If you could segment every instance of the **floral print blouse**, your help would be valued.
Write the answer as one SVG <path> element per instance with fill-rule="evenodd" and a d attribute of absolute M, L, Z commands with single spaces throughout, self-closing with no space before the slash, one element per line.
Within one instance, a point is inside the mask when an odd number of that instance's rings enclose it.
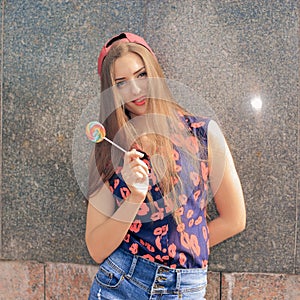
<path fill-rule="evenodd" d="M 208 190 L 208 175 L 207 128 L 210 120 L 202 117 L 186 116 L 182 116 L 182 123 L 186 122 L 192 134 L 183 141 L 175 137 L 172 139 L 174 146 L 174 159 L 176 163 L 176 170 L 183 185 L 179 192 L 176 201 L 179 205 L 174 208 L 174 203 L 169 202 L 167 197 L 162 197 L 159 187 L 159 183 L 155 183 L 155 177 L 151 171 L 151 162 L 147 155 L 143 159 L 149 168 L 149 190 L 153 199 L 152 205 L 147 197 L 142 204 L 120 247 L 124 250 L 154 262 L 162 264 L 172 268 L 202 268 L 207 266 L 209 253 L 209 238 L 206 217 L 206 210 Z M 120 166 L 109 181 L 110 187 L 116 201 L 116 205 L 120 206 L 122 202 L 131 193 L 122 178 Z M 199 157 L 198 169 L 189 165 L 189 158 L 180 149 L 180 147 L 192 147 L 191 151 Z M 181 221 L 179 223 L 175 221 L 174 216 L 179 217 Z"/>

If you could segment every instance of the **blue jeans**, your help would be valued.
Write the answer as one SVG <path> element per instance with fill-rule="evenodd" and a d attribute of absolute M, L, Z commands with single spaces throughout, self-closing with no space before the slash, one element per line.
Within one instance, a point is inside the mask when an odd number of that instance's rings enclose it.
<path fill-rule="evenodd" d="M 114 300 L 157 300 L 178 299 L 199 300 L 204 299 L 207 282 L 207 269 L 172 269 L 167 267 L 140 257 L 128 253 L 121 249 L 118 249 L 108 257 L 104 262 L 100 264 L 99 269 L 94 280 L 90 291 L 89 300 L 101 300 L 105 299 Z"/>

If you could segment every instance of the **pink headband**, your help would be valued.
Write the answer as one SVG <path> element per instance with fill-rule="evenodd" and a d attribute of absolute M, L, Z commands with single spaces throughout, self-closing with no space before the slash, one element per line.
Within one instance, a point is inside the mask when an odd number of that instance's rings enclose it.
<path fill-rule="evenodd" d="M 98 60 L 98 74 L 101 76 L 102 65 L 105 58 L 110 50 L 113 43 L 117 41 L 126 42 L 130 42 L 139 44 L 145 47 L 146 48 L 155 56 L 154 52 L 152 50 L 145 40 L 139 36 L 131 33 L 124 32 L 120 34 L 116 36 L 115 36 L 106 42 L 99 55 Z"/>

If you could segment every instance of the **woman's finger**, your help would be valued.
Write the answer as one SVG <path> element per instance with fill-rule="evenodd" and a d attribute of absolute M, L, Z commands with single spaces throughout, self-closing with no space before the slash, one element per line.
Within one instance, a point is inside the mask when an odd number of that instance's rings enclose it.
<path fill-rule="evenodd" d="M 133 160 L 139 158 L 143 158 L 144 154 L 140 152 L 135 149 L 132 150 L 127 152 L 126 152 L 124 156 L 124 163 L 128 163 Z"/>
<path fill-rule="evenodd" d="M 130 168 L 133 169 L 137 167 L 138 167 L 142 168 L 148 175 L 149 172 L 147 164 L 140 159 L 136 159 L 132 161 L 129 164 Z"/>

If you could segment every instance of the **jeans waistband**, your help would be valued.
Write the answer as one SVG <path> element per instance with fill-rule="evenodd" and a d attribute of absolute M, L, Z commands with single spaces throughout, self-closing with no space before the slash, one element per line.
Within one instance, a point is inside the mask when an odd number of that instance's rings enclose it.
<path fill-rule="evenodd" d="M 207 270 L 206 268 L 200 269 L 201 268 L 183 269 L 174 269 L 146 259 L 139 256 L 134 255 L 120 248 L 119 248 L 109 256 L 106 260 L 111 266 L 124 274 L 128 278 L 134 281 L 141 287 L 149 292 L 154 288 L 158 288 L 161 286 L 156 283 L 163 277 L 164 285 L 168 280 L 168 289 L 180 290 L 183 286 L 188 285 L 191 280 L 196 280 L 202 276 L 206 276 Z"/>

